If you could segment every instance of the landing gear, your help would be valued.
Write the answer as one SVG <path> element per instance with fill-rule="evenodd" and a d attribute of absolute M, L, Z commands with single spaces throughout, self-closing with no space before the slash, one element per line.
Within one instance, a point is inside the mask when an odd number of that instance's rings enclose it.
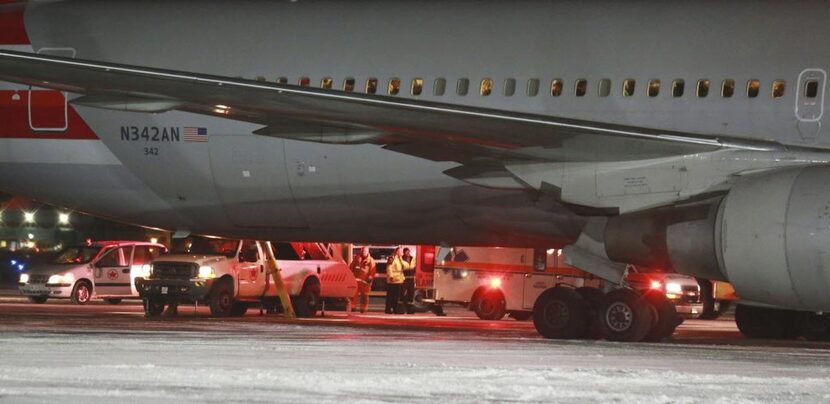
<path fill-rule="evenodd" d="M 830 341 L 830 314 L 819 314 L 811 312 L 800 312 L 796 317 L 794 321 L 795 326 L 799 331 L 800 335 L 811 341 Z"/>
<path fill-rule="evenodd" d="M 645 294 L 643 297 L 650 305 L 653 309 L 653 313 L 655 317 L 652 325 L 644 340 L 650 342 L 658 342 L 670 337 L 678 326 L 684 321 L 678 314 L 675 307 L 666 297 L 662 292 L 651 292 Z"/>
<path fill-rule="evenodd" d="M 605 304 L 600 311 L 600 322 L 602 326 L 604 336 L 611 341 L 638 342 L 643 340 L 649 332 L 655 319 L 654 308 L 635 291 L 628 289 L 617 289 L 607 294 Z"/>
<path fill-rule="evenodd" d="M 582 297 L 574 290 L 562 287 L 554 287 L 543 292 L 536 301 L 533 310 L 533 321 L 538 332 L 546 338 L 555 339 L 574 339 L 583 338 L 589 325 L 589 315 L 590 311 L 588 305 Z"/>

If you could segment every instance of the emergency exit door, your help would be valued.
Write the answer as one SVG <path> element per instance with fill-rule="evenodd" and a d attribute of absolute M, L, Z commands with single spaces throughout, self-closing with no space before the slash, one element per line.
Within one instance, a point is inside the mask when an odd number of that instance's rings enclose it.
<path fill-rule="evenodd" d="M 826 73 L 823 69 L 806 69 L 799 75 L 797 96 L 795 113 L 798 120 L 804 122 L 817 122 L 821 120 L 823 113 L 824 95 L 825 91 Z"/>
<path fill-rule="evenodd" d="M 28 116 L 30 129 L 34 131 L 64 131 L 68 129 L 68 103 L 64 92 L 34 87 L 30 87 L 28 94 Z M 70 48 L 43 48 L 38 51 L 38 54 L 75 58 L 75 50 Z"/>

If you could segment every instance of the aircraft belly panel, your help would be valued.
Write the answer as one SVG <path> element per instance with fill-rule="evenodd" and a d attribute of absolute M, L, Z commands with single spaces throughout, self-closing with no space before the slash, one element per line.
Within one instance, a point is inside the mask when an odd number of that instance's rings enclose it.
<path fill-rule="evenodd" d="M 286 175 L 286 168 L 284 160 L 284 144 L 283 140 L 251 135 L 220 135 L 210 138 L 210 160 L 216 189 L 225 211 L 233 225 L 241 227 L 302 228 L 307 224 L 296 207 Z"/>

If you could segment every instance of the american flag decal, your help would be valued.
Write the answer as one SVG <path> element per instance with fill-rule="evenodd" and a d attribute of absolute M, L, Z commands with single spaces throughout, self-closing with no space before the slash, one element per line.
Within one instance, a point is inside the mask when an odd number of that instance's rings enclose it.
<path fill-rule="evenodd" d="M 185 142 L 208 142 L 208 137 L 207 128 L 201 127 L 184 127 L 183 138 Z"/>

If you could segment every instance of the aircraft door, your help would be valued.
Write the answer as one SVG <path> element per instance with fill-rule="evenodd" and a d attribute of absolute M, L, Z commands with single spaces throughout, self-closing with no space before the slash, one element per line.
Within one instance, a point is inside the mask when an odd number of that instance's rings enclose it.
<path fill-rule="evenodd" d="M 93 273 L 95 280 L 94 291 L 97 296 L 128 296 L 132 294 L 131 262 L 133 250 L 133 246 L 124 246 L 126 247 L 113 248 L 98 260 L 94 265 L 94 269 Z"/>
<path fill-rule="evenodd" d="M 825 70 L 812 68 L 814 69 L 806 69 L 799 74 L 795 110 L 798 131 L 803 140 L 815 140 L 821 129 L 821 121 L 823 114 L 823 107 L 825 94 L 826 74 Z"/>
<path fill-rule="evenodd" d="M 39 88 L 30 86 L 28 93 L 28 117 L 30 129 L 34 131 L 47 132 L 58 132 L 68 130 L 68 105 L 66 95 L 64 92 Z M 75 58 L 75 50 L 71 48 L 43 48 L 38 51 L 39 54 Z"/>

